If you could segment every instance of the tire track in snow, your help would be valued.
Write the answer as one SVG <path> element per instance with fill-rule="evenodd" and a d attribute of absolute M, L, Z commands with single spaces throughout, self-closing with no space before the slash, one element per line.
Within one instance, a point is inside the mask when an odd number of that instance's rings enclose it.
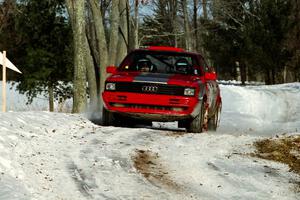
<path fill-rule="evenodd" d="M 133 158 L 134 163 L 134 167 L 146 178 L 149 182 L 158 187 L 163 187 L 172 190 L 179 191 L 183 189 L 169 176 L 167 169 L 160 163 L 158 153 L 155 153 L 148 150 L 136 150 L 136 154 Z"/>
<path fill-rule="evenodd" d="M 73 179 L 76 184 L 78 189 L 85 197 L 90 197 L 91 199 L 92 195 L 90 193 L 90 189 L 92 188 L 85 180 L 86 178 L 82 170 L 78 169 L 79 168 L 75 165 L 76 164 L 72 162 L 68 165 L 68 169 L 71 174 L 72 179 Z"/>

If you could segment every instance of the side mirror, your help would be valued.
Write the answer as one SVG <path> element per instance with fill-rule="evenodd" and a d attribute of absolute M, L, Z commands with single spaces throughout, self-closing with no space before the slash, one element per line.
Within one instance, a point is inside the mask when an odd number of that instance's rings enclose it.
<path fill-rule="evenodd" d="M 205 79 L 208 80 L 216 80 L 217 78 L 216 73 L 214 72 L 206 72 L 204 76 Z"/>
<path fill-rule="evenodd" d="M 117 71 L 117 67 L 115 66 L 109 66 L 106 68 L 106 72 L 111 74 L 115 74 Z"/>

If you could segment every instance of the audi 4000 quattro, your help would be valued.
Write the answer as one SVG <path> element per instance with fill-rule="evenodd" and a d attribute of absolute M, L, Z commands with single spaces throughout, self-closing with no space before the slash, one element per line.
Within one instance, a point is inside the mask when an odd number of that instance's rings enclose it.
<path fill-rule="evenodd" d="M 208 67 L 203 57 L 197 53 L 188 52 L 180 48 L 168 47 L 150 47 L 142 49 L 137 49 L 128 54 L 118 67 L 112 66 L 107 67 L 107 73 L 111 74 L 106 80 L 105 85 L 105 89 L 102 95 L 104 104 L 103 111 L 103 125 L 133 125 L 134 123 L 158 121 L 178 121 L 178 126 L 185 128 L 190 132 L 201 132 L 208 129 L 213 130 L 217 129 L 221 107 L 221 101 L 220 90 L 216 80 L 216 73 L 212 67 Z"/>

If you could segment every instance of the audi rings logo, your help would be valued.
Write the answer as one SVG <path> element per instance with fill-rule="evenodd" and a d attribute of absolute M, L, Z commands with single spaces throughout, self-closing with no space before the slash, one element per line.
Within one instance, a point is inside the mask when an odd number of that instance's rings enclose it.
<path fill-rule="evenodd" d="M 142 89 L 142 91 L 147 92 L 157 92 L 158 91 L 158 87 L 156 86 L 143 86 Z"/>

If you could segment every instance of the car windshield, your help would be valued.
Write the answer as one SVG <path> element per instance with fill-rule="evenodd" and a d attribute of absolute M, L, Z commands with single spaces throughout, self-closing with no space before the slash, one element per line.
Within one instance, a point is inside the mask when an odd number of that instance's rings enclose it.
<path fill-rule="evenodd" d="M 191 54 L 174 52 L 152 51 L 134 51 L 133 53 L 129 54 L 121 64 L 119 68 L 120 71 L 130 71 L 135 72 L 135 71 L 155 73 L 180 74 L 199 74 L 199 70 L 194 66 L 197 66 L 197 60 L 195 55 Z"/>

